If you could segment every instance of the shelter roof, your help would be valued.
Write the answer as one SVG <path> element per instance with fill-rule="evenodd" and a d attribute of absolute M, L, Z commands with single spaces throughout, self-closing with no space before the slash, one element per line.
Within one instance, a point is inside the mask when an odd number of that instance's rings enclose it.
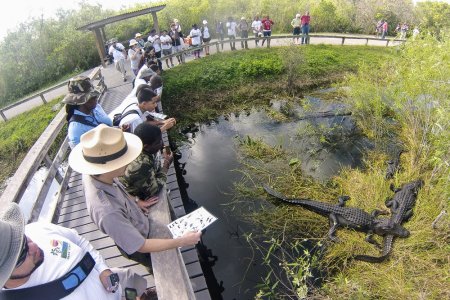
<path fill-rule="evenodd" d="M 85 25 L 84 25 L 76 29 L 79 30 L 95 30 L 93 29 L 104 27 L 105 25 L 130 18 L 135 17 L 142 15 L 160 11 L 166 7 L 166 5 L 160 5 L 158 6 L 150 7 L 143 9 L 114 16 Z"/>

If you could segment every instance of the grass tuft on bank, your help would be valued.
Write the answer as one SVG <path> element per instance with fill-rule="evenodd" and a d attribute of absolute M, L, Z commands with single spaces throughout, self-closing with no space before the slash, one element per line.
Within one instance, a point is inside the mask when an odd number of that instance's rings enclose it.
<path fill-rule="evenodd" d="M 291 246 L 306 241 L 317 241 L 326 246 L 316 253 L 324 276 L 319 284 L 312 288 L 305 277 L 311 270 L 311 265 L 291 261 L 292 265 L 281 263 L 287 275 L 284 279 L 265 273 L 259 286 L 261 294 L 276 300 L 287 295 L 303 297 L 307 287 L 312 298 L 341 299 L 450 299 L 448 281 L 450 218 L 446 215 L 436 223 L 436 218 L 443 209 L 449 211 L 450 187 L 449 183 L 450 145 L 450 87 L 448 83 L 450 68 L 449 41 L 428 39 L 411 42 L 399 49 L 323 46 L 294 47 L 287 50 L 278 48 L 226 53 L 206 58 L 165 73 L 164 106 L 169 114 L 180 119 L 180 127 L 214 118 L 222 114 L 263 106 L 270 112 L 268 105 L 271 99 L 279 97 L 296 101 L 306 92 L 316 87 L 338 83 L 344 100 L 349 105 L 361 131 L 374 142 L 375 147 L 365 158 L 363 167 L 359 169 L 345 169 L 329 182 L 319 182 L 303 174 L 299 162 L 301 158 L 291 157 L 289 151 L 273 145 L 266 145 L 250 136 L 246 142 L 237 143 L 241 155 L 243 180 L 234 184 L 238 195 L 237 202 L 251 199 L 261 202 L 263 211 L 243 216 L 263 230 L 266 241 L 272 241 L 263 254 L 279 264 L 273 253 L 296 252 Z M 356 261 L 352 258 L 359 254 L 379 256 L 379 250 L 364 241 L 364 234 L 349 230 L 338 230 L 339 243 L 330 243 L 325 239 L 329 226 L 327 219 L 298 207 L 285 205 L 267 196 L 261 187 L 261 182 L 268 184 L 287 196 L 294 198 L 311 198 L 336 204 L 338 195 L 350 195 L 348 206 L 356 206 L 368 211 L 385 208 L 384 200 L 394 195 L 389 188 L 390 182 L 397 186 L 419 178 L 425 180 L 425 186 L 420 190 L 413 216 L 404 226 L 411 232 L 411 237 L 395 240 L 391 257 L 380 265 Z M 401 157 L 401 168 L 391 181 L 385 180 L 386 164 L 393 143 L 407 151 Z M 274 120 L 284 121 L 282 115 L 273 115 Z M 298 66 L 290 67 L 298 56 Z M 293 51 L 287 55 L 281 58 L 283 51 Z M 287 277 L 291 281 L 282 283 Z"/>
<path fill-rule="evenodd" d="M 53 111 L 52 107 L 61 101 L 62 97 L 60 97 L 48 103 L 35 108 L 29 111 L 19 115 L 5 122 L 0 123 L 0 182 L 4 182 L 8 177 L 12 176 L 30 149 L 59 111 Z"/>

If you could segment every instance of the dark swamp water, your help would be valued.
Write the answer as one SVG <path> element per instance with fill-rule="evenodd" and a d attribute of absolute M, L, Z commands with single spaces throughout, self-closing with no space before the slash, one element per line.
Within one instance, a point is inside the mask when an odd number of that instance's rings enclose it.
<path fill-rule="evenodd" d="M 203 260 L 202 265 L 211 295 L 213 299 L 253 299 L 257 292 L 256 285 L 261 283 L 267 272 L 262 265 L 262 259 L 249 246 L 244 235 L 255 230 L 251 224 L 240 221 L 239 212 L 230 210 L 229 203 L 233 201 L 233 183 L 240 181 L 242 174 L 236 171 L 240 167 L 237 157 L 237 137 L 244 138 L 249 136 L 253 139 L 261 138 L 265 142 L 271 145 L 280 145 L 296 154 L 300 160 L 303 172 L 319 180 L 325 180 L 338 173 L 343 166 L 358 167 L 361 163 L 362 155 L 366 149 L 371 148 L 370 142 L 358 134 L 351 116 L 342 116 L 322 118 L 309 118 L 301 121 L 302 116 L 314 114 L 318 112 L 342 112 L 347 110 L 340 102 L 322 101 L 319 97 L 329 97 L 335 90 L 316 91 L 313 96 L 306 96 L 301 102 L 286 109 L 285 100 L 272 100 L 271 112 L 289 111 L 290 117 L 287 121 L 279 122 L 270 117 L 271 113 L 263 109 L 255 109 L 249 112 L 224 116 L 211 123 L 198 125 L 186 135 L 189 142 L 178 148 L 181 154 L 177 164 L 180 187 L 188 212 L 202 205 L 219 219 L 203 233 L 202 242 L 198 248 Z"/>

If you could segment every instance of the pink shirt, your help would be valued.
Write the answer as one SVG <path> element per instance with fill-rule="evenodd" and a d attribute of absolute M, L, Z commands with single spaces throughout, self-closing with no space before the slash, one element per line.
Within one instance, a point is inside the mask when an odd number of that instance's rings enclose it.
<path fill-rule="evenodd" d="M 301 17 L 301 23 L 302 25 L 309 24 L 310 22 L 310 16 L 304 15 Z"/>

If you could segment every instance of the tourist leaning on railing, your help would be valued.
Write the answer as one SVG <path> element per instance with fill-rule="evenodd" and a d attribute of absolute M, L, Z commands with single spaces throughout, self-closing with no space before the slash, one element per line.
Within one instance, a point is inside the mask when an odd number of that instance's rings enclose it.
<path fill-rule="evenodd" d="M 81 136 L 81 143 L 73 149 L 69 157 L 69 164 L 76 171 L 83 174 L 83 183 L 88 211 L 93 221 L 99 228 L 103 232 L 112 238 L 123 255 L 151 268 L 150 252 L 157 252 L 195 244 L 200 240 L 201 232 L 189 232 L 179 238 L 174 239 L 162 237 L 149 239 L 150 230 L 160 229 L 170 237 L 169 229 L 164 225 L 151 220 L 141 210 L 132 196 L 127 193 L 125 188 L 116 178 L 124 175 L 127 165 L 139 156 L 143 148 L 140 138 L 132 134 L 123 132 L 119 129 L 101 125 Z"/>
<path fill-rule="evenodd" d="M 112 122 L 101 106 L 97 103 L 100 93 L 94 89 L 88 77 L 80 75 L 69 80 L 68 87 L 69 93 L 64 98 L 62 102 L 66 105 L 66 110 L 67 114 L 66 119 L 69 123 L 68 128 L 68 134 L 69 144 L 72 149 L 74 147 L 79 143 L 81 135 L 102 123 L 112 127 Z"/>

